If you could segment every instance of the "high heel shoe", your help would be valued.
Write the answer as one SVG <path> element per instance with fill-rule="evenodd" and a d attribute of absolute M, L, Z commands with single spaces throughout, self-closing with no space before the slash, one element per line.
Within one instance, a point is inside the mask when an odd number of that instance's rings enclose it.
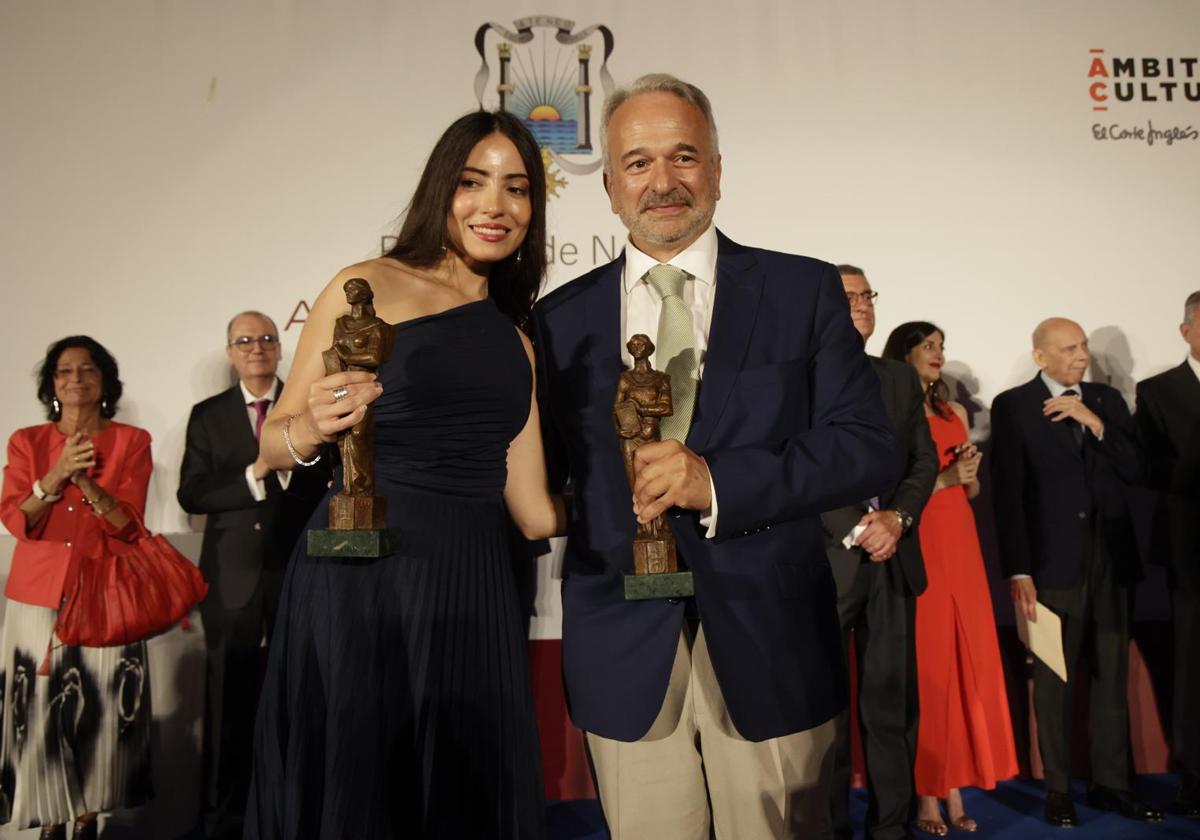
<path fill-rule="evenodd" d="M 945 837 L 948 833 L 948 829 L 947 824 L 939 820 L 925 819 L 916 819 L 913 823 L 913 827 L 917 830 L 923 833 L 938 837 Z"/>
<path fill-rule="evenodd" d="M 97 819 L 93 818 L 86 821 L 77 821 L 74 823 L 72 840 L 96 840 L 98 833 Z"/>
<path fill-rule="evenodd" d="M 956 818 L 950 820 L 950 824 L 956 829 L 964 832 L 971 833 L 978 830 L 978 823 L 972 818 L 964 814 Z"/>

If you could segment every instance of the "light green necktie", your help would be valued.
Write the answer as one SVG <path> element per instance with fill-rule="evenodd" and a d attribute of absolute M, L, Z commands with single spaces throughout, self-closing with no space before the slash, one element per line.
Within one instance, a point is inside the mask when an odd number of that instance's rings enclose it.
<path fill-rule="evenodd" d="M 690 277 L 689 273 L 670 265 L 656 265 L 645 274 L 644 278 L 660 297 L 662 304 L 655 343 L 656 367 L 670 376 L 673 408 L 673 414 L 661 421 L 661 435 L 663 439 L 686 440 L 694 409 L 698 379 L 698 361 L 694 341 L 692 315 L 682 296 L 685 281 Z"/>

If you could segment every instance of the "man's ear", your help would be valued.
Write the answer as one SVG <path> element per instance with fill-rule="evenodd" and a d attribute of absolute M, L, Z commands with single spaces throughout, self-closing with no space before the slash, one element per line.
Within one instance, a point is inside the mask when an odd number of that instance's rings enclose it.
<path fill-rule="evenodd" d="M 721 156 L 718 154 L 716 158 L 715 167 L 715 179 L 716 187 L 714 200 L 719 200 L 721 197 L 720 185 L 722 170 L 721 164 L 722 160 Z"/>
<path fill-rule="evenodd" d="M 1033 349 L 1032 354 L 1032 358 L 1036 366 L 1040 369 L 1045 369 L 1047 362 L 1043 350 L 1039 347 Z"/>

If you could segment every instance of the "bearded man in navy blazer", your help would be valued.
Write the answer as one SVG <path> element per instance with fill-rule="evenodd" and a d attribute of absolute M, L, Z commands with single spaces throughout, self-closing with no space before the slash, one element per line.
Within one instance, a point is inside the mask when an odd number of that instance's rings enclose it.
<path fill-rule="evenodd" d="M 992 406 L 991 466 L 999 547 L 1015 607 L 1031 622 L 1047 609 L 1060 617 L 1067 678 L 1065 683 L 1039 659 L 1033 669 L 1034 709 L 1046 788 L 1045 815 L 1049 824 L 1066 828 L 1078 824 L 1069 792 L 1071 755 L 1072 689 L 1089 675 L 1091 777 L 1088 794 L 1089 805 L 1143 821 L 1161 820 L 1162 816 L 1129 793 L 1128 652 L 1132 589 L 1142 575 L 1128 498 L 1128 486 L 1141 477 L 1141 460 L 1130 414 L 1121 394 L 1109 385 L 1082 381 L 1090 360 L 1087 336 L 1077 322 L 1052 317 L 1039 324 L 1033 334 L 1033 359 L 1042 371 L 1027 383 L 997 395 Z"/>
<path fill-rule="evenodd" d="M 564 674 L 571 717 L 585 731 L 602 805 L 612 838 L 670 838 L 739 838 L 813 837 L 828 831 L 834 719 L 847 703 L 847 679 L 840 641 L 836 589 L 825 551 L 819 513 L 883 493 L 895 482 L 892 433 L 836 268 L 820 261 L 738 245 L 715 230 L 711 222 L 720 192 L 721 160 L 709 100 L 699 89 L 668 75 L 649 75 L 607 98 L 602 126 L 606 190 L 630 237 L 622 256 L 546 296 L 533 311 L 540 398 L 552 486 L 573 485 L 574 502 L 564 562 L 563 603 Z M 632 499 L 612 418 L 618 376 L 631 364 L 623 345 L 639 332 L 656 342 L 653 366 L 671 375 L 674 416 L 663 421 L 663 440 L 637 449 Z M 694 573 L 695 598 L 625 601 L 621 575 L 630 572 L 636 520 L 647 521 L 665 512 L 683 564 Z"/>

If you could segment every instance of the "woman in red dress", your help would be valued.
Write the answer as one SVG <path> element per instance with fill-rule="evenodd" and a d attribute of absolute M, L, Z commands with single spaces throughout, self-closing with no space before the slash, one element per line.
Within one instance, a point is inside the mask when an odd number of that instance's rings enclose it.
<path fill-rule="evenodd" d="M 998 781 L 1016 776 L 1018 768 L 991 601 L 972 510 L 968 501 L 980 492 L 977 473 L 981 455 L 969 441 L 965 408 L 949 399 L 949 389 L 941 379 L 944 333 L 929 322 L 908 322 L 897 327 L 889 337 L 882 357 L 910 363 L 916 370 L 927 393 L 925 412 L 939 455 L 940 470 L 933 495 L 924 510 L 918 531 L 928 579 L 928 588 L 916 601 L 916 642 L 920 717 L 914 779 L 918 802 L 916 829 L 941 837 L 949 832 L 939 802 L 944 799 L 949 823 L 962 831 L 976 831 L 977 823 L 965 814 L 960 789 L 968 785 L 992 790 Z"/>

